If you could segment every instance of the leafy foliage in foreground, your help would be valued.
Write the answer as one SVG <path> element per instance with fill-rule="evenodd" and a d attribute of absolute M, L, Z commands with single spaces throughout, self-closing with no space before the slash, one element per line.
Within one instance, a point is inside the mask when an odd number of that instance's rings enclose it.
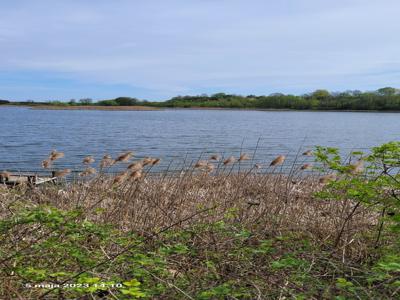
<path fill-rule="evenodd" d="M 23 210 L 12 218 L 1 222 L 1 237 L 9 236 L 6 247 L 2 247 L 2 258 L 30 245 L 29 255 L 18 252 L 4 263 L 4 272 L 13 273 L 11 287 L 4 283 L 2 292 L 10 294 L 15 289 L 22 290 L 33 299 L 54 288 L 53 292 L 57 297 L 71 299 L 90 294 L 95 298 L 116 296 L 120 299 L 131 299 L 138 298 L 151 299 L 159 297 L 173 299 L 181 298 L 208 299 L 253 299 L 260 295 L 275 298 L 284 296 L 299 299 L 311 299 L 320 295 L 340 295 L 344 297 L 357 295 L 366 299 L 374 295 L 375 283 L 390 282 L 394 289 L 385 287 L 379 291 L 394 291 L 399 283 L 391 280 L 398 269 L 393 259 L 387 261 L 381 260 L 374 267 L 374 272 L 370 271 L 367 265 L 355 268 L 330 257 L 330 251 L 323 249 L 308 237 L 298 233 L 273 236 L 252 231 L 232 222 L 231 215 L 216 223 L 199 223 L 186 229 L 174 230 L 160 234 L 156 239 L 147 239 L 131 233 L 123 233 L 108 226 L 100 226 L 84 220 L 80 211 L 66 212 L 45 206 Z M 9 249 L 13 237 L 29 230 L 29 237 L 17 242 L 18 248 Z M 219 242 L 212 245 L 203 246 L 202 239 L 212 239 Z M 128 246 L 130 250 L 113 259 L 108 259 Z M 46 237 L 38 241 L 45 231 Z"/>
<path fill-rule="evenodd" d="M 343 222 L 342 229 L 336 238 L 335 247 L 339 244 L 345 228 L 356 213 L 359 206 L 363 206 L 379 215 L 374 240 L 374 247 L 378 252 L 379 257 L 373 267 L 374 273 L 367 278 L 369 284 L 374 284 L 395 291 L 393 295 L 398 293 L 400 289 L 400 185 L 400 142 L 392 142 L 373 148 L 370 154 L 357 151 L 352 153 L 347 164 L 343 164 L 338 149 L 317 147 L 316 158 L 330 170 L 338 174 L 338 179 L 330 182 L 325 189 L 317 194 L 320 198 L 330 200 L 340 200 L 345 199 L 353 203 L 353 209 Z"/>
<path fill-rule="evenodd" d="M 50 186 L 41 190 L 1 190 L 2 203 L 0 227 L 1 299 L 72 299 L 89 296 L 94 299 L 369 299 L 394 299 L 400 295 L 399 190 L 400 143 L 392 142 L 372 149 L 371 153 L 354 152 L 344 160 L 336 148 L 317 147 L 314 153 L 320 171 L 329 173 L 329 183 L 325 183 L 323 174 L 298 183 L 299 178 L 289 178 L 274 174 L 265 175 L 231 174 L 221 177 L 202 174 L 170 179 L 140 179 L 129 185 L 117 186 L 110 181 L 97 178 L 87 184 L 75 184 L 62 190 Z M 100 203 L 107 203 L 106 209 Z"/>

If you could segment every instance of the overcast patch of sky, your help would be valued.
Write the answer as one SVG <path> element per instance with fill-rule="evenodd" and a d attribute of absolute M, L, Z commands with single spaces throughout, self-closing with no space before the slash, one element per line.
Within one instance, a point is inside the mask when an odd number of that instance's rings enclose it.
<path fill-rule="evenodd" d="M 0 1 L 0 73 L 0 98 L 11 98 L 21 100 L 29 95 L 34 99 L 63 99 L 84 97 L 103 98 L 127 95 L 150 99 L 163 99 L 180 94 L 214 93 L 219 91 L 244 94 L 268 94 L 273 92 L 302 93 L 319 88 L 334 90 L 359 89 L 369 90 L 389 85 L 397 86 L 400 67 L 400 39 L 396 38 L 400 28 L 397 18 L 400 11 L 400 2 L 393 0 L 340 0 L 334 1 L 300 0 L 266 1 L 210 0 L 131 1 L 47 0 L 25 1 Z"/>

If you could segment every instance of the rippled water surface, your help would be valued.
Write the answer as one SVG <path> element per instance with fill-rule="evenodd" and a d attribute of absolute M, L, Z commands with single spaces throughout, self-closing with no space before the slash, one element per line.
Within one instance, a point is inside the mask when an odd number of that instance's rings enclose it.
<path fill-rule="evenodd" d="M 209 153 L 219 153 L 225 155 L 238 155 L 241 151 L 251 154 L 257 149 L 254 159 L 259 162 L 269 162 L 275 155 L 282 154 L 289 156 L 288 163 L 293 160 L 300 149 L 306 149 L 315 145 L 340 147 L 344 151 L 374 146 L 393 140 L 399 140 L 400 128 L 400 113 L 350 112 L 303 112 L 291 111 L 277 112 L 271 111 L 183 110 L 145 111 L 99 111 L 33 110 L 26 108 L 0 107 L 1 128 L 0 133 L 0 170 L 26 171 L 40 169 L 40 163 L 53 148 L 65 152 L 65 157 L 58 162 L 58 167 L 68 167 L 78 170 L 82 168 L 81 161 L 84 156 L 91 154 L 100 159 L 106 152 L 115 155 L 126 150 L 133 150 L 139 157 L 150 156 L 161 157 L 163 162 L 160 168 L 166 168 L 170 162 L 177 163 L 184 160 L 188 163 L 201 157 L 207 157 Z"/>

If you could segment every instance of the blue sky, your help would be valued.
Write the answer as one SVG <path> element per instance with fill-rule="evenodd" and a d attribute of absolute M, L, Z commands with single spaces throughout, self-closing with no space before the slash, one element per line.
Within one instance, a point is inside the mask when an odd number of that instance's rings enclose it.
<path fill-rule="evenodd" d="M 102 0 L 24 0 L 0 1 L 0 99 L 37 100 L 84 98 L 102 99 L 120 96 L 129 96 L 152 100 L 164 100 L 177 95 L 223 92 L 242 94 L 268 94 L 276 92 L 300 94 L 322 88 L 337 91 L 351 89 L 372 90 L 385 86 L 399 87 L 400 69 L 400 23 L 398 19 L 400 12 L 400 0 L 338 0 L 332 1 L 310 0 L 170 0 L 166 1 Z"/>

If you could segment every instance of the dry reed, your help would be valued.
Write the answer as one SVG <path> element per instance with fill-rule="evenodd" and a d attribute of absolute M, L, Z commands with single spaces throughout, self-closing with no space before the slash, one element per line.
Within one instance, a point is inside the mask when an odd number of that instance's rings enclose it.
<path fill-rule="evenodd" d="M 58 152 L 55 150 L 53 150 L 50 155 L 49 159 L 51 160 L 49 161 L 54 161 L 64 157 L 64 153 L 62 152 Z"/>
<path fill-rule="evenodd" d="M 248 154 L 244 153 L 240 155 L 239 160 L 239 161 L 250 160 L 250 156 Z"/>
<path fill-rule="evenodd" d="M 47 160 L 43 160 L 42 163 L 42 167 L 46 169 L 51 167 L 51 165 L 52 163 L 50 159 L 45 159 Z"/>
<path fill-rule="evenodd" d="M 59 170 L 54 172 L 54 176 L 57 177 L 62 178 L 60 177 L 64 177 L 71 173 L 71 169 L 62 169 L 64 170 Z"/>
<path fill-rule="evenodd" d="M 225 161 L 224 159 L 223 165 L 228 165 L 235 162 L 236 160 L 237 159 L 233 156 L 228 157 Z"/>
<path fill-rule="evenodd" d="M 207 161 L 201 160 L 197 162 L 196 163 L 194 166 L 194 168 L 203 168 L 207 167 L 208 163 Z"/>
<path fill-rule="evenodd" d="M 214 171 L 215 167 L 212 163 L 207 163 L 206 167 L 206 171 L 210 173 Z"/>
<path fill-rule="evenodd" d="M 153 158 L 151 162 L 151 166 L 152 164 L 153 166 L 159 164 L 161 160 L 160 158 Z"/>
<path fill-rule="evenodd" d="M 213 155 L 211 155 L 209 159 L 212 160 L 216 161 L 220 160 L 220 156 L 215 154 Z"/>
<path fill-rule="evenodd" d="M 359 160 L 353 164 L 350 164 L 349 167 L 349 172 L 354 175 L 362 173 L 364 170 L 364 162 L 363 160 Z"/>
<path fill-rule="evenodd" d="M 110 155 L 106 154 L 108 155 L 104 155 L 100 163 L 100 167 L 103 168 L 111 167 L 115 162 Z"/>
<path fill-rule="evenodd" d="M 142 172 L 139 170 L 132 172 L 129 177 L 131 177 L 129 178 L 135 181 L 142 177 Z"/>
<path fill-rule="evenodd" d="M 143 167 L 143 165 L 141 161 L 137 162 L 135 162 L 130 164 L 127 168 L 128 169 L 132 171 L 137 171 L 142 169 Z"/>
<path fill-rule="evenodd" d="M 319 183 L 325 184 L 331 182 L 329 181 L 333 181 L 336 180 L 337 176 L 337 174 L 333 173 L 332 174 L 328 174 L 323 176 L 319 178 Z"/>
<path fill-rule="evenodd" d="M 312 168 L 312 164 L 307 163 L 301 166 L 301 170 L 311 170 Z"/>
<path fill-rule="evenodd" d="M 119 184 L 126 180 L 127 176 L 128 176 L 128 172 L 127 171 L 123 171 L 125 172 L 122 172 L 116 175 L 113 180 L 113 184 Z"/>
<path fill-rule="evenodd" d="M 153 158 L 149 157 L 145 157 L 142 161 L 142 165 L 144 166 L 152 164 L 153 160 Z"/>
<path fill-rule="evenodd" d="M 82 163 L 85 164 L 91 164 L 95 162 L 95 159 L 91 156 L 87 156 L 83 159 Z"/>
<path fill-rule="evenodd" d="M 245 250 L 249 247 L 259 245 L 260 241 L 288 236 L 310 240 L 317 250 L 333 244 L 340 231 L 339 253 L 333 252 L 331 259 L 351 264 L 369 259 L 370 236 L 361 233 L 370 232 L 377 222 L 377 214 L 361 207 L 351 220 L 346 220 L 355 204 L 347 199 L 335 201 L 316 201 L 314 194 L 324 187 L 319 183 L 325 183 L 336 178 L 336 174 L 330 174 L 320 177 L 311 175 L 306 177 L 289 175 L 253 172 L 248 170 L 236 173 L 227 172 L 224 166 L 236 162 L 233 156 L 225 160 L 215 176 L 206 176 L 201 172 L 193 172 L 193 168 L 203 168 L 210 172 L 220 165 L 205 162 L 181 172 L 181 176 L 151 176 L 146 172 L 142 172 L 142 166 L 154 164 L 154 159 L 149 158 L 130 164 L 128 169 L 114 176 L 100 170 L 88 184 L 77 182 L 61 185 L 46 185 L 32 191 L 27 190 L 22 199 L 33 206 L 43 203 L 68 211 L 80 207 L 84 213 L 85 221 L 95 224 L 111 224 L 122 232 L 133 232 L 142 237 L 150 237 L 148 244 L 150 254 L 155 243 L 164 241 L 154 238 L 161 227 L 189 231 L 188 244 L 196 250 L 196 256 L 180 261 L 178 256 L 168 257 L 168 268 L 174 272 L 190 274 L 192 269 L 204 261 L 209 261 L 209 254 L 223 255 L 232 249 L 232 244 L 238 242 L 230 236 L 217 235 L 219 230 L 213 230 L 215 224 L 238 230 L 237 234 L 241 240 L 240 249 Z M 271 275 L 265 265 L 270 262 L 256 260 L 256 256 L 247 261 L 248 266 L 235 269 L 235 255 L 218 260 L 218 277 L 225 279 L 245 280 L 248 274 L 253 274 L 258 279 L 279 287 L 284 287 L 289 284 L 285 276 L 275 274 Z M 8 207 L 15 199 L 12 192 L 0 193 L 0 215 L 10 215 Z M 312 261 L 309 270 L 322 277 L 333 275 L 323 268 L 319 274 L 312 265 L 318 258 L 304 250 L 304 255 L 309 255 Z M 289 248 L 281 250 L 279 239 L 274 246 L 274 255 L 285 255 L 297 250 Z M 108 276 L 106 268 L 95 270 L 97 277 Z M 278 165 L 284 163 L 284 156 L 278 156 L 271 165 Z M 58 176 L 66 176 L 71 170 L 63 170 L 55 172 Z M 106 253 L 114 253 L 116 245 L 112 245 L 109 249 L 100 249 Z M 201 207 L 212 210 L 205 214 L 197 214 Z M 202 232 L 196 231 L 199 225 L 206 225 L 208 229 Z M 242 233 L 251 232 L 251 236 L 241 239 Z M 81 241 L 89 250 L 91 241 Z M 94 168 L 87 168 L 82 173 L 90 170 L 90 175 L 94 175 Z M 308 170 L 299 166 L 297 171 Z M 113 160 L 108 155 L 103 160 Z M 342 228 L 345 220 L 349 226 Z M 130 271 L 132 265 L 125 265 Z M 34 252 L 34 248 L 25 250 Z M 206 268 L 203 272 L 212 272 Z M 83 270 L 78 268 L 77 273 Z"/>
<path fill-rule="evenodd" d="M 283 164 L 285 160 L 285 156 L 281 155 L 280 155 L 274 159 L 270 164 L 270 166 L 274 166 Z"/>
<path fill-rule="evenodd" d="M 90 167 L 88 168 L 87 168 L 82 172 L 79 174 L 81 177 L 93 175 L 97 173 L 97 170 L 94 168 Z"/>
<path fill-rule="evenodd" d="M 39 190 L 41 201 L 50 203 L 62 209 L 72 208 L 77 202 L 83 207 L 91 208 L 95 202 L 97 207 L 106 208 L 102 216 L 94 215 L 89 217 L 98 222 L 110 222 L 122 229 L 145 233 L 170 224 L 172 220 L 180 219 L 195 212 L 199 206 L 206 207 L 218 204 L 213 214 L 208 215 L 203 221 L 212 222 L 217 221 L 229 211 L 235 209 L 243 226 L 255 226 L 264 232 L 286 232 L 299 231 L 312 236 L 317 241 L 325 243 L 327 237 L 334 237 L 342 223 L 337 221 L 346 217 L 343 211 L 349 205 L 343 202 L 315 201 L 313 194 L 321 188 L 321 183 L 326 183 L 336 178 L 336 174 L 330 174 L 320 177 L 304 177 L 292 178 L 280 175 L 251 173 L 224 173 L 223 169 L 213 176 L 194 175 L 189 169 L 177 177 L 171 176 L 164 180 L 157 176 L 149 176 L 140 170 L 124 171 L 114 176 L 99 173 L 88 186 L 79 186 L 72 183 L 65 187 L 60 199 L 58 187 L 46 186 Z M 364 213 L 356 216 L 352 223 L 353 229 L 344 235 L 343 239 L 360 239 L 355 235 L 375 222 L 372 215 Z M 355 243 L 347 246 L 349 255 L 362 255 L 364 249 L 351 246 L 361 244 Z M 56 176 L 66 176 L 71 170 L 56 171 Z M 210 163 L 204 166 L 206 171 L 214 171 L 215 165 Z M 128 180 L 133 182 L 134 186 L 121 184 Z M 107 195 L 105 199 L 98 203 L 100 195 Z M 118 189 L 110 189 L 110 185 L 117 185 Z M 195 223 L 200 220 L 195 218 L 188 223 Z M 86 195 L 82 203 L 82 195 Z"/>
<path fill-rule="evenodd" d="M 115 160 L 115 162 L 125 162 L 129 161 L 132 157 L 133 156 L 133 152 L 132 151 L 128 151 L 128 152 L 123 153 L 118 156 Z"/>

